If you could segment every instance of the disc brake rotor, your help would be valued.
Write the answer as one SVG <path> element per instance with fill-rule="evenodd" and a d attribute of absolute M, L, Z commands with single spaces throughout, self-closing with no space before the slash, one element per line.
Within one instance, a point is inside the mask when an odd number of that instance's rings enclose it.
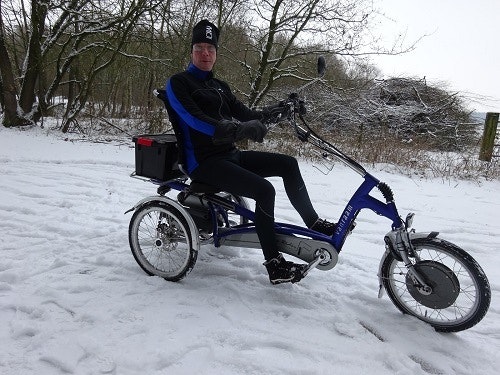
<path fill-rule="evenodd" d="M 435 261 L 428 260 L 419 262 L 414 265 L 415 269 L 431 289 L 430 293 L 426 292 L 418 285 L 416 285 L 409 274 L 406 275 L 406 285 L 409 292 L 414 299 L 419 303 L 427 307 L 435 309 L 443 309 L 452 305 L 456 300 L 460 292 L 460 284 L 456 276 L 451 269 L 444 265 Z"/>

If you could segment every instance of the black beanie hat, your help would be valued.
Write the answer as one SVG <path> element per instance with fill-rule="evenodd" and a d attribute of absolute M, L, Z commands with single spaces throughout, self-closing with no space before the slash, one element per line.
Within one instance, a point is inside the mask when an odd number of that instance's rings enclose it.
<path fill-rule="evenodd" d="M 197 43 L 206 43 L 214 45 L 216 47 L 218 47 L 219 29 L 213 24 L 207 20 L 202 20 L 195 25 L 193 29 L 192 41 L 191 46 Z"/>

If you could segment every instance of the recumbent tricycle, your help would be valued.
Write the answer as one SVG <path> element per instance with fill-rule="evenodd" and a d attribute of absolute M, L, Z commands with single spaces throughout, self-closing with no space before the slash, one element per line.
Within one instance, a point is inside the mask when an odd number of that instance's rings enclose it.
<path fill-rule="evenodd" d="M 355 218 L 362 209 L 369 209 L 389 219 L 392 229 L 384 236 L 385 250 L 379 265 L 379 297 L 383 296 L 384 289 L 399 310 L 428 323 L 438 331 L 453 332 L 467 329 L 478 323 L 485 315 L 490 304 L 491 294 L 488 279 L 479 264 L 463 249 L 438 237 L 438 232 L 419 233 L 411 228 L 414 215 L 410 212 L 404 220 L 399 215 L 391 188 L 367 172 L 363 167 L 332 144 L 318 136 L 298 112 L 299 96 L 292 93 L 284 104 L 289 107 L 288 120 L 300 141 L 312 144 L 326 157 L 335 157 L 362 177 L 363 181 L 345 206 L 332 238 L 304 227 L 280 222 L 275 222 L 279 251 L 300 259 L 308 264 L 302 270 L 304 276 L 314 268 L 325 271 L 334 268 L 347 236 L 355 226 Z M 148 181 L 158 186 L 156 195 L 142 199 L 126 212 L 133 212 L 129 227 L 129 241 L 133 256 L 139 265 L 147 274 L 161 277 L 169 281 L 178 281 L 187 275 L 194 267 L 200 247 L 204 245 L 261 248 L 253 222 L 255 215 L 245 198 L 226 192 L 221 192 L 215 187 L 191 181 L 178 164 L 178 152 L 175 134 L 135 136 L 136 171 L 130 176 Z M 386 202 L 371 196 L 372 189 L 379 189 Z M 320 79 L 324 70 L 324 59 L 318 58 L 318 71 Z M 179 192 L 175 200 L 165 195 L 171 190 Z M 166 101 L 163 90 L 156 90 L 156 96 Z"/>

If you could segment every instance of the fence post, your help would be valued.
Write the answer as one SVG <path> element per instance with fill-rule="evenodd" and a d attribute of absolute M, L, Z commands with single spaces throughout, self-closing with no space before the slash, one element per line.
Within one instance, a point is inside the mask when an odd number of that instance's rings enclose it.
<path fill-rule="evenodd" d="M 499 113 L 488 112 L 486 115 L 485 125 L 484 128 L 482 142 L 479 156 L 479 160 L 487 161 L 490 162 L 492 157 L 495 144 L 495 139 L 497 130 L 497 126 L 499 121 Z"/>

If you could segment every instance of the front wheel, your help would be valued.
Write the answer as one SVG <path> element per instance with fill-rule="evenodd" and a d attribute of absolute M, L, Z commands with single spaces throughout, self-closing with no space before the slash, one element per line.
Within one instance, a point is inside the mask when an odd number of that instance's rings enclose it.
<path fill-rule="evenodd" d="M 477 262 L 464 250 L 449 242 L 436 238 L 418 238 L 411 241 L 415 251 L 412 261 L 416 271 L 423 277 L 430 290 L 425 290 L 416 285 L 408 273 L 408 269 L 404 264 L 393 257 L 392 253 L 388 254 L 382 264 L 381 271 L 384 286 L 392 302 L 404 313 L 410 314 L 431 325 L 438 331 L 447 332 L 454 332 L 467 329 L 478 323 L 485 315 L 490 304 L 491 292 L 488 280 L 484 272 Z"/>

